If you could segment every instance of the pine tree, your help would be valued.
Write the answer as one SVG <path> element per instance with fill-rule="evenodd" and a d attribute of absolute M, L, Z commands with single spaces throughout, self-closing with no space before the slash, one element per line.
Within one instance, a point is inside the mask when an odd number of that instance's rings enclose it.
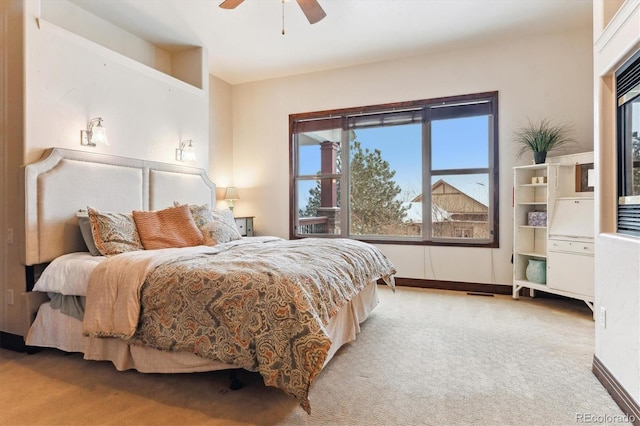
<path fill-rule="evenodd" d="M 310 195 L 307 204 L 304 209 L 299 209 L 299 217 L 316 217 L 318 213 L 317 212 L 318 207 L 320 207 L 320 194 L 321 196 L 320 182 L 318 182 L 317 186 L 309 190 Z"/>
<path fill-rule="evenodd" d="M 385 234 L 389 230 L 402 225 L 403 219 L 406 215 L 406 210 L 401 201 L 396 199 L 402 190 L 393 179 L 396 172 L 390 169 L 389 163 L 383 159 L 381 151 L 377 149 L 372 151 L 367 148 L 363 150 L 359 141 L 354 141 L 351 146 L 350 181 L 350 215 L 351 233 L 358 235 L 372 235 Z"/>

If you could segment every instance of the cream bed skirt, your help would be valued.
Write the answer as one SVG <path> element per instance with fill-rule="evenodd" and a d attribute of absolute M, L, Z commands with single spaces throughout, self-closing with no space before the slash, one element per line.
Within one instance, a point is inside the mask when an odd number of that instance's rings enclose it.
<path fill-rule="evenodd" d="M 119 371 L 133 369 L 145 373 L 175 373 L 198 372 L 237 368 L 231 365 L 203 358 L 189 352 L 170 352 L 142 346 L 130 345 L 117 338 L 95 338 L 82 336 L 82 322 L 51 308 L 48 302 L 40 306 L 37 316 L 26 337 L 26 344 L 30 346 L 55 348 L 68 352 L 76 352 L 83 353 L 86 360 L 111 361 Z M 372 282 L 339 311 L 326 327 L 332 341 L 332 345 L 324 365 L 326 365 L 341 346 L 355 339 L 360 330 L 360 325 L 377 305 L 379 301 L 376 282 Z"/>

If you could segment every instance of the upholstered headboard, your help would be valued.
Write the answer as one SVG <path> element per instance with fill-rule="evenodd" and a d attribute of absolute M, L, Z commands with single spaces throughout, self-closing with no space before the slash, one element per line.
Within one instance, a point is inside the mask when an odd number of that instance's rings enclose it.
<path fill-rule="evenodd" d="M 202 169 L 166 163 L 155 162 L 59 148 L 51 148 L 46 151 L 38 162 L 24 166 L 25 242 L 23 264 L 34 265 L 49 262 L 63 254 L 86 250 L 77 222 L 76 212 L 89 206 L 103 211 L 128 212 L 135 210 L 156 210 L 172 206 L 174 201 L 182 203 L 216 205 L 215 186 Z"/>

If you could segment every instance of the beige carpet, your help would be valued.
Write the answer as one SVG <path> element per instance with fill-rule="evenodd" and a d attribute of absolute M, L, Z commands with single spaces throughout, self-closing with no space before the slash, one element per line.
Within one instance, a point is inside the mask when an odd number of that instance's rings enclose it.
<path fill-rule="evenodd" d="M 514 300 L 507 296 L 472 296 L 462 292 L 401 288 L 393 295 L 386 287 L 381 287 L 381 303 L 365 323 L 357 340 L 343 348 L 319 376 L 311 390 L 312 415 L 307 415 L 294 400 L 276 389 L 264 387 L 259 376 L 248 373 L 240 375 L 248 383 L 240 391 L 229 391 L 227 372 L 175 375 L 147 375 L 134 372 L 117 372 L 111 364 L 85 361 L 78 355 L 67 355 L 51 349 L 30 356 L 0 349 L 0 425 L 68 424 L 275 425 L 573 425 L 583 423 L 587 417 L 610 420 L 604 423 L 624 424 L 624 415 L 591 372 L 594 340 L 593 323 L 589 309 L 580 302 L 554 299 Z"/>

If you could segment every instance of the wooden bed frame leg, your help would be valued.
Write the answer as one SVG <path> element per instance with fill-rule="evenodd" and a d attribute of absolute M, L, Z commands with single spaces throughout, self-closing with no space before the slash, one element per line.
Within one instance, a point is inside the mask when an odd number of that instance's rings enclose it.
<path fill-rule="evenodd" d="M 230 370 L 229 375 L 230 382 L 230 386 L 229 386 L 231 390 L 236 390 L 241 389 L 244 385 L 244 384 L 238 377 L 237 370 Z"/>

